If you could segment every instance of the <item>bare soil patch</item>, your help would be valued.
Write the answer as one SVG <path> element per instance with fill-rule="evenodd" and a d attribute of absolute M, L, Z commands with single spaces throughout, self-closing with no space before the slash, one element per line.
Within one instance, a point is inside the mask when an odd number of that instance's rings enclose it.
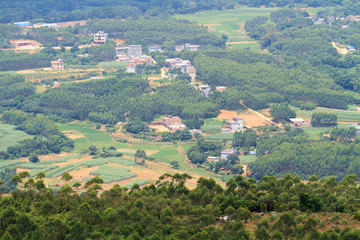
<path fill-rule="evenodd" d="M 213 31 L 213 32 L 217 30 L 213 27 L 216 26 L 221 26 L 221 24 L 202 24 L 205 26 L 210 30 L 208 31 Z"/>
<path fill-rule="evenodd" d="M 27 171 L 28 172 L 32 171 L 30 170 L 32 169 L 21 168 L 17 168 L 16 171 L 18 173 Z"/>
<path fill-rule="evenodd" d="M 73 178 L 72 180 L 78 181 L 82 181 L 85 177 L 87 177 L 91 178 L 96 176 L 90 174 L 90 172 L 94 171 L 94 170 L 98 169 L 99 166 L 93 166 L 95 167 L 90 167 L 82 168 L 82 169 L 70 172 L 69 173 Z M 64 184 L 67 182 L 63 181 L 58 184 L 60 185 Z M 57 177 L 60 178 L 62 177 Z"/>
<path fill-rule="evenodd" d="M 155 129 L 155 132 L 170 132 L 170 130 L 163 126 L 148 126 L 151 128 Z"/>
<path fill-rule="evenodd" d="M 73 27 L 77 24 L 79 24 L 81 26 L 86 25 L 87 21 L 85 20 L 81 20 L 77 21 L 74 21 L 60 22 L 55 23 L 60 27 L 69 27 L 69 26 Z"/>
<path fill-rule="evenodd" d="M 222 110 L 220 110 L 220 114 L 217 117 L 217 119 L 228 120 L 232 119 L 233 117 L 237 117 L 238 115 L 236 111 Z"/>
<path fill-rule="evenodd" d="M 63 167 L 73 163 L 81 162 L 89 160 L 91 160 L 93 156 L 84 156 L 86 157 L 71 159 L 65 162 L 55 164 L 58 165 L 59 167 Z"/>
<path fill-rule="evenodd" d="M 85 135 L 80 133 L 81 132 L 76 131 L 72 130 L 74 131 L 62 131 L 62 133 L 63 133 L 68 137 L 73 140 L 73 139 L 77 139 L 80 138 L 85 137 Z"/>
<path fill-rule="evenodd" d="M 266 120 L 262 118 L 257 114 L 254 112 L 247 110 L 246 111 L 239 114 L 236 111 L 220 110 L 220 113 L 217 118 L 220 119 L 224 120 L 229 120 L 233 118 L 234 117 L 239 117 L 243 119 L 245 123 L 246 126 L 252 127 L 263 126 L 269 124 Z"/>
<path fill-rule="evenodd" d="M 246 126 L 253 127 L 269 125 L 269 122 L 262 118 L 257 114 L 254 112 L 248 110 L 244 112 L 239 114 L 239 118 L 240 116 L 244 121 Z"/>

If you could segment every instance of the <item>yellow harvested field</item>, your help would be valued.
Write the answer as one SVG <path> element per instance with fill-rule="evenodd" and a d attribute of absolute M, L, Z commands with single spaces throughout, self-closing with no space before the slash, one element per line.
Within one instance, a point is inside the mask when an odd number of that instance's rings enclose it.
<path fill-rule="evenodd" d="M 32 169 L 21 168 L 17 168 L 16 171 L 18 173 L 27 171 L 28 172 L 32 171 L 30 170 Z"/>
<path fill-rule="evenodd" d="M 85 137 L 85 135 L 80 133 L 81 132 L 73 131 L 62 131 L 62 133 L 63 133 L 68 137 L 73 140 L 76 139 L 80 138 Z"/>
<path fill-rule="evenodd" d="M 32 69 L 28 69 L 30 70 L 24 70 L 16 71 L 17 73 L 22 74 L 36 73 L 38 72 Z"/>
<path fill-rule="evenodd" d="M 155 129 L 155 132 L 170 132 L 170 130 L 163 126 L 148 126 L 151 128 Z"/>
<path fill-rule="evenodd" d="M 82 168 L 82 169 L 70 172 L 68 173 L 73 177 L 72 181 L 74 180 L 76 181 L 80 181 L 80 182 L 86 177 L 87 177 L 91 178 L 96 176 L 89 173 L 97 169 L 98 169 L 99 166 L 95 166 L 93 167 Z M 65 184 L 65 181 L 62 182 L 58 185 Z M 61 178 L 61 175 L 60 177 L 57 178 Z"/>

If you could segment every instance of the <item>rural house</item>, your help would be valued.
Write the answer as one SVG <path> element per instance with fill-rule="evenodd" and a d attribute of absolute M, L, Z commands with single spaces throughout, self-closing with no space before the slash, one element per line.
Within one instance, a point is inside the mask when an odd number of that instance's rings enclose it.
<path fill-rule="evenodd" d="M 52 70 L 63 70 L 64 68 L 64 63 L 63 59 L 57 59 L 59 60 L 51 61 L 51 66 Z"/>
<path fill-rule="evenodd" d="M 151 65 L 153 60 L 151 56 L 142 56 L 140 57 L 134 57 L 130 60 L 128 65 L 127 68 L 126 72 L 129 73 L 136 73 L 136 66 L 140 64 Z"/>
<path fill-rule="evenodd" d="M 168 115 L 168 116 L 163 118 L 162 121 L 163 126 L 164 126 L 168 129 L 173 132 L 177 130 L 183 130 L 187 127 L 181 122 L 181 118 L 177 116 Z"/>
<path fill-rule="evenodd" d="M 94 34 L 94 43 L 97 44 L 102 44 L 106 43 L 106 42 L 108 38 L 108 34 L 103 32 L 104 31 L 99 31 L 98 33 Z"/>
<path fill-rule="evenodd" d="M 347 126 L 350 127 L 354 127 L 356 130 L 356 136 L 360 136 L 360 122 L 356 122 L 358 123 L 352 123 Z"/>
<path fill-rule="evenodd" d="M 187 67 L 186 68 L 186 73 L 191 77 L 191 81 L 195 81 L 196 74 L 196 70 L 194 66 L 189 66 Z"/>
<path fill-rule="evenodd" d="M 208 97 L 209 93 L 210 93 L 211 87 L 208 85 L 199 85 L 199 89 L 204 96 Z"/>
<path fill-rule="evenodd" d="M 347 48 L 346 48 L 349 52 L 353 52 L 357 50 L 356 49 L 354 46 L 347 46 Z"/>
<path fill-rule="evenodd" d="M 30 22 L 14 22 L 14 26 L 15 25 L 22 27 L 26 26 L 30 26 Z"/>
<path fill-rule="evenodd" d="M 219 162 L 221 159 L 221 157 L 209 156 L 207 159 L 208 162 Z"/>
<path fill-rule="evenodd" d="M 235 149 L 226 149 L 222 151 L 221 154 L 221 159 L 223 160 L 227 160 L 228 156 L 231 155 L 237 154 L 237 150 Z"/>
<path fill-rule="evenodd" d="M 231 132 L 236 131 L 241 131 L 245 128 L 244 127 L 243 119 L 242 119 L 238 117 L 233 117 L 233 119 L 232 120 L 228 120 L 224 123 L 226 123 L 226 127 L 223 129 L 228 129 L 230 133 Z"/>
<path fill-rule="evenodd" d="M 162 52 L 162 50 L 160 46 L 159 45 L 155 45 L 153 46 L 149 46 L 148 48 L 149 52 L 158 52 L 156 51 L 161 52 Z"/>

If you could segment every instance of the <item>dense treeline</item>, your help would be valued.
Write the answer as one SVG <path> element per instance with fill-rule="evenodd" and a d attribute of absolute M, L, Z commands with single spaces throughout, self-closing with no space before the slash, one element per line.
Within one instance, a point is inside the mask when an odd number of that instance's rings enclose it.
<path fill-rule="evenodd" d="M 344 56 L 337 53 L 336 49 L 332 46 L 332 42 L 338 42 L 342 44 L 359 46 L 359 34 L 360 24 L 355 21 L 350 22 L 348 21 L 335 20 L 331 25 L 315 25 L 311 19 L 307 18 L 308 14 L 302 11 L 287 9 L 271 12 L 270 17 L 258 17 L 246 22 L 245 28 L 249 36 L 260 41 L 263 48 L 268 48 L 269 52 L 277 56 L 279 61 L 291 68 L 299 68 L 306 72 L 313 71 L 333 80 L 345 89 L 359 91 L 359 87 L 360 81 L 358 77 L 358 71 L 357 66 L 360 62 L 360 59 L 357 53 Z M 326 20 L 328 24 L 328 16 L 332 16 L 339 17 L 338 13 L 328 13 Z M 356 71 L 349 71 L 350 67 Z M 342 27 L 345 25 L 349 27 Z"/>
<path fill-rule="evenodd" d="M 25 82 L 25 79 L 21 76 L 2 76 L 4 77 L 0 77 L 0 106 L 3 107 L 13 107 L 22 102 L 25 98 L 34 94 L 35 93 L 35 89 L 34 84 L 33 84 L 29 82 Z"/>
<path fill-rule="evenodd" d="M 182 83 L 177 83 L 158 87 L 152 94 L 148 81 L 140 78 L 125 76 L 114 77 L 104 80 L 100 80 L 82 83 L 78 83 L 47 90 L 40 98 L 28 98 L 18 106 L 24 111 L 39 112 L 49 115 L 53 114 L 66 119 L 85 119 L 90 118 L 98 122 L 114 124 L 119 121 L 123 121 L 126 117 L 131 119 L 137 117 L 142 121 L 148 122 L 154 119 L 155 115 L 172 115 L 179 116 L 186 119 L 192 119 L 205 118 L 217 116 L 219 109 L 219 105 L 213 102 L 212 100 L 200 95 L 193 87 Z"/>
<path fill-rule="evenodd" d="M 42 173 L 35 178 L 24 178 L 19 174 L 12 179 L 22 181 L 26 191 L 14 190 L 10 196 L 1 196 L 1 210 L 0 221 L 2 226 L 0 234 L 3 239 L 18 239 L 22 238 L 35 239 L 139 239 L 143 238 L 152 239 L 242 239 L 246 240 L 257 239 L 289 239 L 357 239 L 359 231 L 351 228 L 321 231 L 320 221 L 314 213 L 311 218 L 306 218 L 303 212 L 332 212 L 355 213 L 359 207 L 359 193 L 355 175 L 349 175 L 340 182 L 331 177 L 318 182 L 316 176 L 312 176 L 311 181 L 305 184 L 297 177 L 287 175 L 283 178 L 265 177 L 256 185 L 254 179 L 244 179 L 240 176 L 228 181 L 225 189 L 216 183 L 214 179 L 199 178 L 195 189 L 190 190 L 183 184 L 191 177 L 186 174 L 163 175 L 158 182 L 140 189 L 138 185 L 134 185 L 130 191 L 117 185 L 99 195 L 98 192 L 101 188 L 102 179 L 97 177 L 88 181 L 84 186 L 78 182 L 72 189 L 67 183 L 55 194 L 44 185 Z M 247 232 L 243 223 L 256 218 L 254 212 L 265 212 L 276 211 L 277 216 L 272 217 L 270 223 L 265 217 L 257 226 L 254 233 Z M 82 187 L 86 192 L 79 196 L 75 191 Z"/>
<path fill-rule="evenodd" d="M 40 52 L 32 54 L 26 53 L 15 53 L 11 51 L 9 51 L 3 50 L 5 51 L 0 51 L 0 71 L 22 70 L 36 68 L 49 67 L 50 65 L 50 61 L 53 60 L 51 55 L 49 55 L 44 52 Z"/>
<path fill-rule="evenodd" d="M 321 140 L 310 140 L 301 130 L 296 128 L 295 130 L 289 130 L 283 133 L 278 133 L 272 136 L 264 135 L 259 138 L 257 145 L 257 153 L 259 157 L 254 163 L 248 164 L 252 172 L 252 176 L 259 180 L 266 175 L 283 176 L 288 173 L 298 175 L 303 179 L 307 179 L 314 174 L 321 178 L 329 176 L 334 176 L 338 179 L 342 179 L 347 174 L 354 174 L 360 177 L 359 164 L 360 160 L 359 155 L 360 147 L 358 139 L 354 140 L 356 131 L 352 128 L 346 129 L 336 129 L 331 132 L 331 141 L 326 137 Z"/>
<path fill-rule="evenodd" d="M 170 0 L 165 2 L 153 0 L 147 1 L 125 0 L 120 0 L 116 1 L 112 0 L 97 1 L 89 0 L 80 1 L 68 0 L 65 2 L 56 2 L 49 0 L 38 0 L 29 2 L 22 0 L 11 1 L 5 0 L 2 4 L 0 11 L 0 23 L 7 23 L 17 21 L 31 20 L 33 19 L 42 20 L 46 22 L 51 22 L 81 20 L 91 18 L 112 18 L 116 17 L 120 19 L 131 17 L 136 17 L 142 14 L 146 16 L 150 16 L 171 15 L 175 13 L 185 14 L 186 13 L 194 13 L 199 11 L 212 10 L 220 10 L 224 8 L 234 8 L 237 2 L 234 0 L 211 0 L 207 1 L 203 0 L 194 1 L 184 0 Z"/>
<path fill-rule="evenodd" d="M 348 104 L 355 101 L 352 95 L 340 90 L 340 88 L 331 79 L 310 70 L 306 72 L 299 69 L 292 69 L 272 64 L 267 64 L 261 61 L 250 63 L 241 63 L 224 58 L 220 55 L 217 57 L 210 57 L 203 54 L 199 54 L 194 59 L 194 64 L 199 74 L 199 78 L 212 85 L 236 86 L 238 99 L 243 99 L 245 104 L 253 108 L 265 108 L 269 102 L 280 102 L 284 99 L 288 101 L 295 100 L 310 101 L 322 106 L 326 107 L 346 109 Z M 259 94 L 268 95 L 268 97 L 259 97 Z M 251 93 L 258 95 L 251 97 Z"/>
<path fill-rule="evenodd" d="M 16 129 L 21 130 L 36 137 L 20 141 L 17 145 L 8 147 L 6 152 L 0 152 L 0 158 L 6 159 L 10 159 L 22 157 L 26 157 L 32 155 L 43 155 L 51 153 L 59 153 L 62 151 L 69 151 L 74 148 L 74 142 L 68 138 L 62 133 L 59 131 L 54 121 L 42 115 L 33 115 L 18 111 L 5 111 L 2 115 L 2 122 L 10 124 L 17 125 Z"/>
<path fill-rule="evenodd" d="M 208 31 L 207 27 L 200 27 L 195 23 L 184 20 L 178 20 L 171 18 L 167 19 L 153 18 L 138 18 L 140 19 L 123 21 L 119 20 L 106 20 L 96 21 L 90 25 L 93 32 L 101 30 L 109 33 L 111 37 L 124 39 L 129 44 L 140 44 L 145 46 L 153 44 L 163 44 L 165 41 L 169 45 L 181 44 L 188 43 L 204 45 L 225 46 L 225 40 Z"/>

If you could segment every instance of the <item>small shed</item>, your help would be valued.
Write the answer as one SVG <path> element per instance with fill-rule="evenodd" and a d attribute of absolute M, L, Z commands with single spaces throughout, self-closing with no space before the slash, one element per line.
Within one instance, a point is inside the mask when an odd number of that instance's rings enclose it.
<path fill-rule="evenodd" d="M 347 46 L 347 50 L 351 52 L 354 51 L 356 51 L 356 48 L 353 46 Z"/>

